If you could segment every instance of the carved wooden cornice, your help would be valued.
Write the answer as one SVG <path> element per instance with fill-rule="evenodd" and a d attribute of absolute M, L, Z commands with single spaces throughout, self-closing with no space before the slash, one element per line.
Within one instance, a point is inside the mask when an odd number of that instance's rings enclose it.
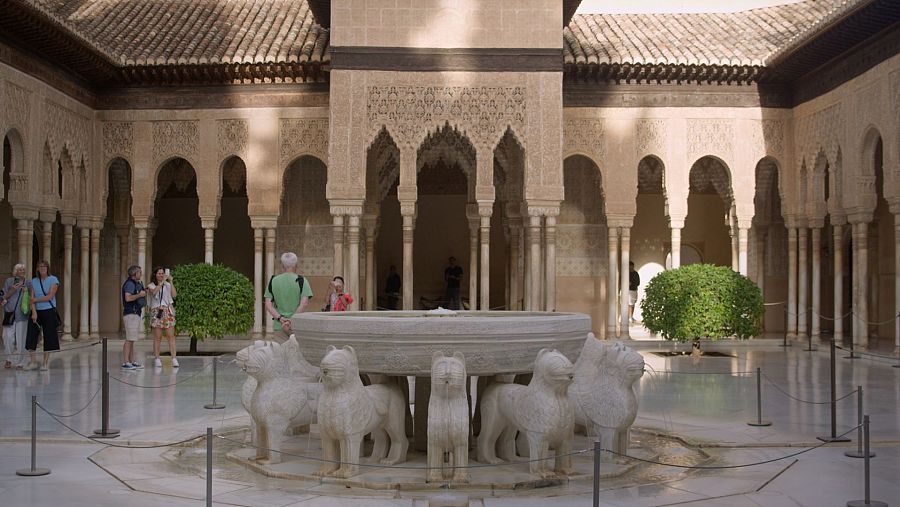
<path fill-rule="evenodd" d="M 748 84 L 758 82 L 765 71 L 765 67 L 745 65 L 725 66 L 716 65 L 650 64 L 609 63 L 593 64 L 569 63 L 564 66 L 564 83 L 646 84 Z"/>

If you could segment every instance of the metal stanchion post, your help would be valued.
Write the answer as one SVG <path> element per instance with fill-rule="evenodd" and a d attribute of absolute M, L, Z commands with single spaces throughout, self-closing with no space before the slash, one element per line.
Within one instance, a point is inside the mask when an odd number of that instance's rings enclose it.
<path fill-rule="evenodd" d="M 808 347 L 802 350 L 809 352 L 816 351 L 819 349 L 815 347 L 814 348 L 812 341 L 812 334 L 810 333 L 806 336 L 808 336 Z"/>
<path fill-rule="evenodd" d="M 37 405 L 36 396 L 32 396 L 31 441 L 31 461 L 30 468 L 17 470 L 16 474 L 20 476 L 30 477 L 47 475 L 51 473 L 50 469 L 44 468 L 36 468 L 36 415 Z"/>
<path fill-rule="evenodd" d="M 212 507 L 212 500 L 213 496 L 212 493 L 213 447 L 213 435 L 211 427 L 207 427 L 207 433 L 206 437 L 207 443 L 207 466 L 206 489 L 206 507 Z"/>
<path fill-rule="evenodd" d="M 213 358 L 213 400 L 211 404 L 204 405 L 204 409 L 224 409 L 226 405 L 217 403 L 217 370 L 218 356 Z"/>
<path fill-rule="evenodd" d="M 757 385 L 757 417 L 756 421 L 751 421 L 746 424 L 753 426 L 770 426 L 772 423 L 769 421 L 763 421 L 761 414 L 761 369 L 759 366 L 756 373 Z"/>
<path fill-rule="evenodd" d="M 860 356 L 855 355 L 855 345 L 854 341 L 851 336 L 850 345 L 850 353 L 848 356 L 844 356 L 845 359 L 851 359 L 851 360 L 860 358 Z"/>
<path fill-rule="evenodd" d="M 830 345 L 830 393 L 831 399 L 830 403 L 831 409 L 831 431 L 830 436 L 823 436 L 817 437 L 820 441 L 827 442 L 848 442 L 852 440 L 844 436 L 837 436 L 836 429 L 836 344 L 832 337 Z"/>
<path fill-rule="evenodd" d="M 594 443 L 593 462 L 593 501 L 592 503 L 593 507 L 599 507 L 600 480 L 601 458 L 601 441 L 599 435 Z"/>
<path fill-rule="evenodd" d="M 864 500 L 856 500 L 847 502 L 847 507 L 888 507 L 888 503 L 870 499 L 870 457 L 869 420 L 869 416 L 865 415 L 863 419 L 863 423 L 864 459 Z"/>
<path fill-rule="evenodd" d="M 856 458 L 862 458 L 867 456 L 867 454 L 863 448 L 863 414 L 864 410 L 863 405 L 863 390 L 862 386 L 858 386 L 857 390 L 858 410 L 858 423 L 859 427 L 857 431 L 858 437 L 858 445 L 856 451 L 846 451 L 845 456 Z M 869 453 L 867 457 L 874 457 L 875 453 Z"/>
<path fill-rule="evenodd" d="M 94 438 L 114 438 L 119 436 L 120 432 L 118 429 L 113 429 L 109 428 L 109 383 L 108 360 L 108 349 L 107 338 L 102 338 L 102 356 L 101 360 L 102 364 L 102 384 L 101 389 L 102 393 L 101 400 L 101 428 L 94 431 Z"/>

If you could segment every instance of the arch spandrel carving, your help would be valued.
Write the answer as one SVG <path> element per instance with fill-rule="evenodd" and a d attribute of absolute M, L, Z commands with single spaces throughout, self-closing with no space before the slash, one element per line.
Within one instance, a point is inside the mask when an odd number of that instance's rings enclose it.
<path fill-rule="evenodd" d="M 199 121 L 193 120 L 178 120 L 174 121 L 152 121 L 152 159 L 157 168 L 157 172 L 164 162 L 176 157 L 184 158 L 194 166 L 199 154 Z"/>
<path fill-rule="evenodd" d="M 247 151 L 249 132 L 247 121 L 243 119 L 225 119 L 216 121 L 217 139 L 217 151 L 219 160 L 223 160 L 230 156 L 237 156 L 243 159 L 247 157 Z"/>
<path fill-rule="evenodd" d="M 714 155 L 723 160 L 726 166 L 733 164 L 734 142 L 734 121 L 725 119 L 690 119 L 688 123 L 688 155 L 690 160 L 696 160 L 707 155 Z"/>
<path fill-rule="evenodd" d="M 134 148 L 134 124 L 131 122 L 103 122 L 102 127 L 102 141 L 103 159 L 104 165 L 108 165 L 110 161 L 118 157 L 128 160 L 132 159 Z"/>
<path fill-rule="evenodd" d="M 666 121 L 657 119 L 638 120 L 635 125 L 636 145 L 636 156 L 639 160 L 649 155 L 654 155 L 659 157 L 666 152 L 666 141 L 668 134 Z"/>
<path fill-rule="evenodd" d="M 565 121 L 563 131 L 563 158 L 578 154 L 586 155 L 598 163 L 605 158 L 604 127 L 602 119 L 570 119 Z"/>
<path fill-rule="evenodd" d="M 20 131 L 24 132 L 30 112 L 30 96 L 31 92 L 8 81 L 4 82 L 4 110 L 5 126 L 4 130 L 11 128 L 16 128 Z"/>
<path fill-rule="evenodd" d="M 304 155 L 310 155 L 314 156 L 328 165 L 328 154 L 329 122 L 328 118 L 286 118 L 279 121 L 279 157 L 280 165 L 284 167 L 298 157 Z"/>

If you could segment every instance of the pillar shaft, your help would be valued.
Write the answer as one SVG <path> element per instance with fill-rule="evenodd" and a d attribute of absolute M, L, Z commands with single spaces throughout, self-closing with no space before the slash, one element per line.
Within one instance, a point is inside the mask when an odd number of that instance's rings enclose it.
<path fill-rule="evenodd" d="M 480 310 L 490 310 L 490 223 L 491 215 L 481 215 L 480 221 Z"/>
<path fill-rule="evenodd" d="M 529 216 L 530 268 L 530 304 L 529 311 L 539 311 L 541 307 L 541 301 L 540 297 L 541 291 L 541 216 Z"/>
<path fill-rule="evenodd" d="M 843 294 L 844 290 L 843 283 L 843 225 L 834 223 L 832 232 L 833 236 L 833 270 L 834 274 L 833 285 L 834 311 L 833 310 L 834 326 L 834 339 L 836 343 L 840 344 L 843 338 Z"/>
<path fill-rule="evenodd" d="M 333 215 L 333 263 L 332 276 L 343 275 L 344 263 L 343 251 L 344 251 L 344 215 Z"/>
<path fill-rule="evenodd" d="M 90 336 L 93 340 L 99 338 L 99 268 L 100 246 L 100 237 L 101 229 L 95 227 L 91 229 L 90 245 L 91 253 L 91 270 L 90 291 Z"/>
<path fill-rule="evenodd" d="M 787 313 L 787 338 L 795 338 L 797 335 L 797 235 L 797 227 L 788 227 L 788 290 Z"/>
<path fill-rule="evenodd" d="M 811 304 L 812 310 L 810 332 L 812 337 L 818 339 L 820 335 L 821 318 L 820 320 L 821 308 L 821 228 L 814 226 L 811 230 L 812 277 L 811 290 Z"/>
<path fill-rule="evenodd" d="M 259 227 L 253 227 L 254 241 L 254 318 L 253 333 L 258 336 L 262 334 L 263 328 L 263 287 L 264 283 L 263 278 L 264 235 L 264 229 Z"/>
<path fill-rule="evenodd" d="M 64 224 L 64 257 L 63 288 L 63 334 L 62 338 L 65 342 L 73 340 L 72 333 L 72 316 L 71 312 L 72 306 L 72 289 L 71 285 L 72 279 L 72 259 L 73 237 L 73 226 L 70 224 Z"/>
<path fill-rule="evenodd" d="M 798 320 L 797 329 L 798 338 L 805 339 L 807 335 L 808 291 L 808 258 L 807 254 L 808 238 L 808 231 L 806 227 L 802 227 L 798 229 L 798 279 L 797 319 Z"/>
<path fill-rule="evenodd" d="M 204 262 L 207 264 L 213 264 L 213 259 L 214 237 L 215 227 L 204 227 Z"/>
<path fill-rule="evenodd" d="M 748 250 L 749 246 L 748 235 L 748 227 L 738 227 L 738 272 L 747 277 L 748 273 Z"/>
<path fill-rule="evenodd" d="M 275 259 L 276 237 L 276 229 L 270 227 L 265 229 L 265 256 L 266 260 L 265 265 L 266 275 L 264 280 L 269 280 L 275 273 Z M 265 318 L 267 334 L 272 334 L 274 329 L 273 326 L 273 321 L 269 318 Z"/>
<path fill-rule="evenodd" d="M 520 296 L 519 287 L 519 282 L 521 274 L 519 261 L 520 257 L 520 229 L 517 223 L 510 224 L 510 252 L 508 261 L 509 265 L 509 293 L 508 310 L 518 310 L 522 308 L 519 305 Z"/>
<path fill-rule="evenodd" d="M 80 309 L 79 338 L 88 338 L 90 331 L 90 272 L 90 229 L 83 226 L 80 229 L 80 278 L 81 286 Z"/>
<path fill-rule="evenodd" d="M 479 227 L 480 219 L 477 217 L 469 217 L 469 274 L 468 278 L 469 282 L 469 306 L 470 310 L 474 310 L 478 309 L 478 290 L 479 280 L 478 275 L 479 259 L 478 255 L 479 251 Z"/>
<path fill-rule="evenodd" d="M 375 222 L 367 224 L 365 231 L 365 257 L 366 261 L 365 272 L 365 309 L 371 311 L 376 309 L 377 303 L 377 276 L 375 270 Z"/>
<path fill-rule="evenodd" d="M 360 230 L 360 219 L 359 215 L 349 215 L 347 232 L 348 248 L 348 267 L 347 280 L 349 287 L 345 289 L 352 294 L 357 294 L 348 309 L 354 311 L 359 309 L 360 285 L 360 273 L 359 266 L 360 254 L 359 250 Z"/>
<path fill-rule="evenodd" d="M 527 217 L 523 219 L 522 234 L 522 244 L 523 280 L 522 287 L 523 303 L 522 310 L 528 310 L 532 309 L 531 280 L 532 275 L 531 270 L 531 228 Z"/>
<path fill-rule="evenodd" d="M 50 262 L 52 253 L 52 243 L 53 221 L 43 221 L 42 224 L 41 249 L 41 259 Z"/>
<path fill-rule="evenodd" d="M 18 236 L 17 241 L 19 262 L 25 263 L 26 268 L 26 277 L 30 276 L 32 269 L 31 256 L 33 236 L 33 227 L 30 220 L 20 219 L 17 222 L 17 230 Z"/>
<path fill-rule="evenodd" d="M 630 337 L 629 328 L 629 308 L 630 298 L 629 294 L 630 276 L 629 264 L 630 260 L 630 227 L 621 227 L 620 232 L 621 255 L 620 270 L 620 334 L 620 338 L 627 339 Z"/>
<path fill-rule="evenodd" d="M 894 213 L 893 217 L 894 221 L 894 233 L 895 247 L 894 251 L 895 269 L 895 309 L 894 313 L 895 317 L 895 353 L 900 353 L 900 213 Z"/>
<path fill-rule="evenodd" d="M 149 280 L 149 273 L 151 268 L 147 264 L 147 227 L 138 227 L 137 230 L 138 265 L 142 270 L 145 282 L 146 284 Z"/>
<path fill-rule="evenodd" d="M 545 272 L 546 282 L 545 311 L 556 311 L 556 240 L 556 216 L 545 216 L 545 249 L 546 253 Z"/>
<path fill-rule="evenodd" d="M 677 227 L 671 227 L 671 268 L 676 269 L 681 266 L 681 228 Z"/>
<path fill-rule="evenodd" d="M 616 334 L 617 324 L 617 298 L 619 282 L 617 275 L 618 253 L 618 228 L 610 226 L 608 229 L 608 254 L 609 252 L 608 267 L 607 296 L 608 309 L 607 322 L 607 339 L 613 338 Z"/>
<path fill-rule="evenodd" d="M 414 215 L 410 214 L 402 215 L 403 259 L 403 275 L 402 284 L 403 304 L 402 308 L 405 310 L 411 310 L 414 308 L 413 295 L 414 282 L 413 277 L 413 250 L 414 228 Z"/>
<path fill-rule="evenodd" d="M 854 223 L 854 241 L 857 253 L 856 259 L 858 287 L 855 295 L 854 316 L 857 323 L 854 338 L 854 343 L 857 347 L 868 348 L 868 322 L 869 318 L 868 303 L 868 222 Z"/>

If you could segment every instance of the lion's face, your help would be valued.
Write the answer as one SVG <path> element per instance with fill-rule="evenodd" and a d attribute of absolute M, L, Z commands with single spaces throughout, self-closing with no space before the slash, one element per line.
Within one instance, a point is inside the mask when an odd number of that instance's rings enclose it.
<path fill-rule="evenodd" d="M 346 346 L 341 349 L 337 349 L 333 346 L 329 346 L 320 366 L 323 383 L 327 385 L 336 386 L 344 384 L 359 377 L 357 359 L 354 349 L 350 346 Z"/>
<path fill-rule="evenodd" d="M 237 352 L 236 356 L 237 364 L 248 374 L 255 377 L 263 376 L 274 371 L 279 367 L 284 368 L 284 363 L 280 345 L 273 342 L 267 342 L 258 340 L 251 345 Z"/>
<path fill-rule="evenodd" d="M 433 359 L 431 372 L 432 386 L 433 389 L 439 386 L 443 389 L 458 389 L 465 390 L 466 377 L 465 358 L 460 352 L 456 352 L 453 356 L 447 357 L 441 352 L 435 352 Z"/>
<path fill-rule="evenodd" d="M 633 349 L 619 342 L 617 342 L 608 347 L 606 357 L 605 366 L 611 371 L 619 371 L 622 378 L 626 381 L 626 385 L 630 385 L 640 378 L 641 378 L 644 372 L 645 365 L 643 357 Z"/>
<path fill-rule="evenodd" d="M 574 366 L 565 356 L 556 350 L 542 349 L 538 354 L 535 364 L 534 373 L 534 377 L 556 389 L 566 389 L 572 382 L 574 378 Z"/>

